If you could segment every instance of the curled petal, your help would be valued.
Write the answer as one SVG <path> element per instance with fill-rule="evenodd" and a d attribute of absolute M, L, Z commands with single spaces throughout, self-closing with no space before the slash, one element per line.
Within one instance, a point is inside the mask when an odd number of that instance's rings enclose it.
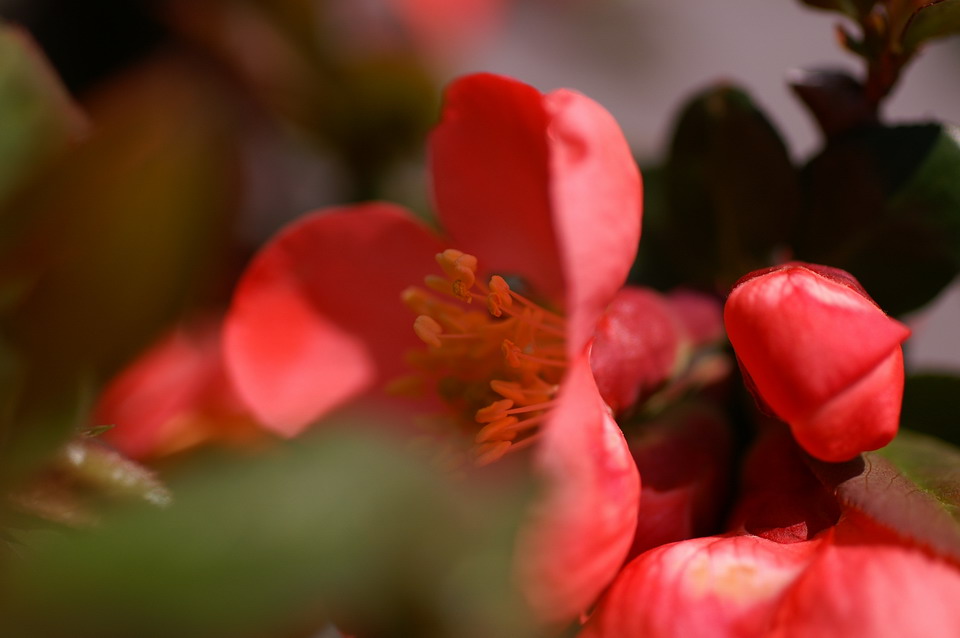
<path fill-rule="evenodd" d="M 746 277 L 730 294 L 723 312 L 726 330 L 740 362 L 759 398 L 780 418 L 790 424 L 798 440 L 808 452 L 826 461 L 840 461 L 887 443 L 897 431 L 903 375 L 900 343 L 909 336 L 909 329 L 884 314 L 861 290 L 849 274 L 840 279 L 836 270 L 808 264 L 793 263 Z"/>
<path fill-rule="evenodd" d="M 536 451 L 535 468 L 542 480 L 544 491 L 519 539 L 520 575 L 527 596 L 535 612 L 546 622 L 568 621 L 585 610 L 612 580 L 627 554 L 636 527 L 640 483 L 638 473 L 622 434 L 600 398 L 590 372 L 588 360 L 585 354 L 573 364 L 565 379 L 557 405 L 543 431 L 543 437 Z"/>
<path fill-rule="evenodd" d="M 930 638 L 952 638 L 960 634 L 960 569 L 928 556 L 913 548 L 891 545 L 830 545 L 824 548 L 789 593 L 777 614 L 772 638 L 819 638 L 823 636 L 869 636 L 873 638 L 900 638 L 904 636 L 922 636 Z"/>
<path fill-rule="evenodd" d="M 404 372 L 403 353 L 417 344 L 410 311 L 401 303 L 401 292 L 435 268 L 434 256 L 442 247 L 438 239 L 403 210 L 390 204 L 372 204 L 320 211 L 302 218 L 285 229 L 257 255 L 238 285 L 225 323 L 224 350 L 227 366 L 241 397 L 264 424 L 283 435 L 294 435 L 313 420 L 347 400 Z"/>
<path fill-rule="evenodd" d="M 579 638 L 620 638 L 638 636 L 646 638 L 673 638 L 681 636 L 695 636 L 699 638 L 760 638 L 766 636 L 774 613 L 784 594 L 806 566 L 820 540 L 784 545 L 758 537 L 740 536 L 697 538 L 659 547 L 641 555 L 624 568 L 613 585 L 603 598 Z"/>
<path fill-rule="evenodd" d="M 565 303 L 570 324 L 569 353 L 578 353 L 592 333 L 595 320 L 625 280 L 639 241 L 642 204 L 639 174 L 623 135 L 613 118 L 602 107 L 580 94 L 563 90 L 544 96 L 530 86 L 499 76 L 480 74 L 460 79 L 448 88 L 441 122 L 431 137 L 430 146 L 435 199 L 441 221 L 459 248 L 478 256 L 486 272 L 522 276 L 538 295 Z"/>
<path fill-rule="evenodd" d="M 446 90 L 441 120 L 429 139 L 430 164 L 435 202 L 441 223 L 457 248 L 480 257 L 480 268 L 489 273 L 522 275 L 538 293 L 552 299 L 562 299 L 564 288 L 553 225 L 549 187 L 550 175 L 547 135 L 548 118 L 543 105 L 543 96 L 534 88 L 511 79 L 488 74 L 466 76 L 454 82 Z"/>
<path fill-rule="evenodd" d="M 549 118 L 550 188 L 553 220 L 566 287 L 566 301 L 568 312 L 568 351 L 575 354 L 591 336 L 597 319 L 623 284 L 635 257 L 640 235 L 642 211 L 642 188 L 639 172 L 628 145 L 616 121 L 603 107 L 583 95 L 567 90 L 558 90 L 544 97 Z"/>

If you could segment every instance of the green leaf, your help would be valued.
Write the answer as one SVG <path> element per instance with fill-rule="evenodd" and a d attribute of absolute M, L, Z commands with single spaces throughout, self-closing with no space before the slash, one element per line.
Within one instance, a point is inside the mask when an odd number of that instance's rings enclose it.
<path fill-rule="evenodd" d="M 922 546 L 939 555 L 960 561 L 960 449 L 929 436 L 902 430 L 896 439 L 883 450 L 863 454 L 860 458 L 841 464 L 813 463 L 814 470 L 824 483 L 833 489 L 841 507 L 850 515 L 864 516 L 908 542 Z"/>
<path fill-rule="evenodd" d="M 928 373 L 907 376 L 900 423 L 911 430 L 935 436 L 954 445 L 960 445 L 960 377 L 947 374 Z"/>
<path fill-rule="evenodd" d="M 732 86 L 717 86 L 697 96 L 683 110 L 674 134 L 666 175 L 666 199 L 669 211 L 664 235 L 676 267 L 688 282 L 723 292 L 745 273 L 770 264 L 787 236 L 799 207 L 798 179 L 784 144 L 774 128 L 745 92 Z"/>
<path fill-rule="evenodd" d="M 25 31 L 0 22 L 0 118 L 4 122 L 0 129 L 0 203 L 6 200 L 29 179 L 35 176 L 39 168 L 66 149 L 69 142 L 77 137 L 84 126 L 84 119 L 51 67 Z"/>
<path fill-rule="evenodd" d="M 927 4 L 918 8 L 912 15 L 901 36 L 903 48 L 907 51 L 912 51 L 928 40 L 953 35 L 960 33 L 960 0 L 933 0 Z"/>
<path fill-rule="evenodd" d="M 798 259 L 845 269 L 855 275 L 883 309 L 897 316 L 930 302 L 960 271 L 960 141 L 960 129 L 936 123 L 893 127 L 868 127 L 830 141 L 822 152 L 811 160 L 803 172 L 804 209 L 798 224 L 794 245 Z"/>
<path fill-rule="evenodd" d="M 238 638 L 283 635 L 311 635 L 331 617 L 349 631 L 376 636 L 473 637 L 530 635 L 510 580 L 514 536 L 528 489 L 525 479 L 512 483 L 501 474 L 496 486 L 456 480 L 429 467 L 397 442 L 375 438 L 352 426 L 352 434 L 331 433 L 285 446 L 257 458 L 208 460 L 202 467 L 172 484 L 177 500 L 167 509 L 132 507 L 109 516 L 95 533 L 29 539 L 21 560 L 2 576 L 0 604 L 5 636 L 92 638 Z"/>

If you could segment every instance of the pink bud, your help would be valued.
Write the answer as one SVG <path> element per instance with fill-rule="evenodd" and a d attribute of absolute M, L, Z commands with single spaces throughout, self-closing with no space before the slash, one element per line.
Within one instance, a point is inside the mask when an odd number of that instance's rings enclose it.
<path fill-rule="evenodd" d="M 835 462 L 849 459 L 860 453 L 884 446 L 895 436 L 898 426 L 904 376 L 901 344 L 910 334 L 909 328 L 887 316 L 872 300 L 852 276 L 838 269 L 795 262 L 749 274 L 733 288 L 724 308 L 725 327 L 747 381 L 757 400 L 790 426 L 795 438 L 807 452 L 821 460 Z"/>

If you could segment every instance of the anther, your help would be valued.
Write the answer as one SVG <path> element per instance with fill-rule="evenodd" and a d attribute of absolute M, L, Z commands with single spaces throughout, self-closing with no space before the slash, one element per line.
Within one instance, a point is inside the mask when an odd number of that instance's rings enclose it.
<path fill-rule="evenodd" d="M 440 335 L 442 334 L 442 327 L 436 320 L 426 315 L 419 315 L 414 322 L 414 332 L 420 339 L 430 346 L 441 347 Z"/>
<path fill-rule="evenodd" d="M 514 405 L 514 401 L 507 399 L 504 399 L 495 401 L 489 405 L 476 411 L 475 420 L 479 423 L 487 423 L 492 422 L 504 416 L 507 410 L 511 409 Z"/>
<path fill-rule="evenodd" d="M 520 348 L 509 339 L 504 339 L 502 343 L 502 351 L 506 361 L 511 367 L 518 368 L 524 364 L 521 362 L 522 352 Z"/>
<path fill-rule="evenodd" d="M 518 417 L 508 416 L 492 422 L 486 425 L 478 431 L 475 437 L 475 443 L 481 444 L 497 440 L 513 440 L 517 435 L 518 431 L 512 427 L 519 423 Z"/>

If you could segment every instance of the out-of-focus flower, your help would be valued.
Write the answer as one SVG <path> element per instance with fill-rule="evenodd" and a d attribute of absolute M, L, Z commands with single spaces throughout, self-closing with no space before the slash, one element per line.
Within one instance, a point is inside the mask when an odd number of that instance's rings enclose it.
<path fill-rule="evenodd" d="M 824 461 L 844 461 L 864 451 L 876 449 L 890 442 L 897 432 L 904 376 L 901 343 L 911 334 L 908 328 L 884 314 L 852 276 L 838 269 L 796 262 L 752 273 L 737 282 L 723 310 L 726 330 L 748 382 L 757 398 L 790 427 L 799 444 L 809 453 Z"/>
<path fill-rule="evenodd" d="M 378 203 L 317 212 L 288 227 L 257 256 L 239 283 L 225 327 L 227 365 L 242 397 L 269 429 L 291 436 L 338 405 L 361 396 L 382 396 L 384 389 L 418 396 L 444 414 L 448 429 L 474 437 L 473 457 L 481 465 L 528 446 L 545 489 L 519 539 L 519 571 L 533 607 L 544 621 L 567 621 L 588 606 L 613 577 L 626 555 L 636 523 L 639 479 L 623 437 L 599 395 L 589 366 L 588 347 L 598 318 L 625 280 L 640 235 L 640 178 L 623 136 L 610 114 L 586 97 L 563 89 L 546 95 L 520 83 L 488 74 L 461 79 L 447 90 L 442 120 L 429 141 L 435 200 L 445 236 L 438 236 L 398 207 Z"/>
<path fill-rule="evenodd" d="M 179 325 L 165 335 L 109 383 L 94 410 L 93 424 L 115 426 L 103 436 L 129 457 L 142 460 L 165 456 L 212 441 L 249 443 L 263 435 L 236 394 L 224 368 L 220 347 L 220 320 L 204 318 Z"/>

